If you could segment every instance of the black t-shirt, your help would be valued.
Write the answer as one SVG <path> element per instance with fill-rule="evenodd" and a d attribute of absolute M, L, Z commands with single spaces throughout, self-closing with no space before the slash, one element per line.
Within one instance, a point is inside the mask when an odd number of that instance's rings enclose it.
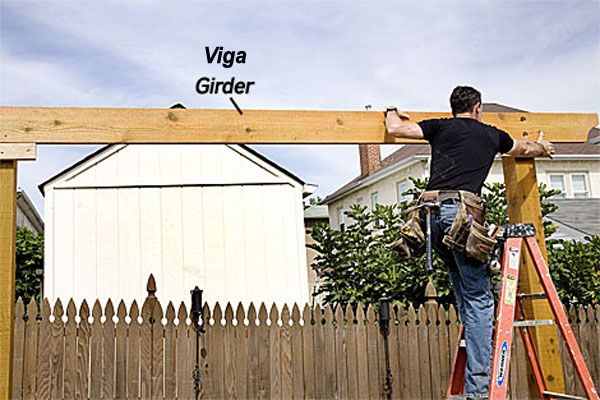
<path fill-rule="evenodd" d="M 505 153 L 511 150 L 514 140 L 504 131 L 470 118 L 449 118 L 447 119 L 432 119 L 419 122 L 425 138 L 430 144 L 432 156 L 430 170 L 430 176 L 427 190 L 438 190 L 445 189 L 464 190 L 479 194 L 497 153 Z"/>

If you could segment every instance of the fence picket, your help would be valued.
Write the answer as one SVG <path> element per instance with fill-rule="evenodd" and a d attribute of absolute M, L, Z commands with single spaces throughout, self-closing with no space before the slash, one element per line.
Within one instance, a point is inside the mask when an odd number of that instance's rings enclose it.
<path fill-rule="evenodd" d="M 347 350 L 348 348 L 346 340 L 346 323 L 344 319 L 344 312 L 342 306 L 338 305 L 335 311 L 335 356 L 337 398 L 344 399 L 348 398 L 347 365 Z"/>
<path fill-rule="evenodd" d="M 356 318 L 352 306 L 346 306 L 344 317 L 346 324 L 344 327 L 346 338 L 347 352 L 346 356 L 347 356 L 346 362 L 347 366 L 347 380 L 348 388 L 347 386 L 348 398 L 354 399 L 358 399 L 358 360 L 356 334 Z"/>
<path fill-rule="evenodd" d="M 114 392 L 115 350 L 115 324 L 113 318 L 115 314 L 113 305 L 111 300 L 109 299 L 105 307 L 104 315 L 105 319 L 102 325 L 102 354 L 103 358 L 102 367 L 102 392 L 103 398 L 113 399 L 115 394 Z"/>
<path fill-rule="evenodd" d="M 126 355 L 127 347 L 127 322 L 125 321 L 127 313 L 125 304 L 122 299 L 119 303 L 117 310 L 117 315 L 118 321 L 115 328 L 115 339 L 116 343 L 115 358 L 115 398 L 120 400 L 127 398 L 127 367 L 126 363 L 127 353 Z"/>
<path fill-rule="evenodd" d="M 246 339 L 248 328 L 245 324 L 245 312 L 242 304 L 238 303 L 236 310 L 235 317 L 237 324 L 234 329 L 234 343 L 235 355 L 234 359 L 235 369 L 235 393 L 237 399 L 248 398 L 247 389 L 247 346 Z"/>
<path fill-rule="evenodd" d="M 13 372 L 11 386 L 12 384 L 11 397 L 13 399 L 22 399 L 23 368 L 24 364 L 24 344 L 26 324 L 24 320 L 25 314 L 25 309 L 23 301 L 21 297 L 19 297 L 15 304 L 13 336 L 14 337 L 13 346 L 13 357 L 12 362 Z"/>
<path fill-rule="evenodd" d="M 323 322 L 324 362 L 324 368 L 323 372 L 324 378 L 324 384 L 325 396 L 330 396 L 337 392 L 336 383 L 336 362 L 337 362 L 335 350 L 335 330 L 333 312 L 331 305 L 324 306 Z"/>
<path fill-rule="evenodd" d="M 176 328 L 174 323 L 175 315 L 175 310 L 172 302 L 169 301 L 165 315 L 166 317 L 166 324 L 164 327 L 164 358 L 165 362 L 164 369 L 164 397 L 168 399 L 176 399 Z"/>
<path fill-rule="evenodd" d="M 77 324 L 75 320 L 76 310 L 74 301 L 71 299 L 68 304 L 67 309 L 67 320 L 65 324 L 64 333 L 64 398 L 70 399 L 75 397 L 77 377 Z"/>
<path fill-rule="evenodd" d="M 193 397 L 192 370 L 189 369 L 190 363 L 190 358 L 195 359 L 195 332 L 188 327 L 187 322 L 187 310 L 184 302 L 181 302 L 177 314 L 178 324 L 176 330 L 176 337 L 177 377 L 177 399 L 188 399 Z M 187 335 L 193 335 L 194 342 L 192 347 L 188 347 L 189 340 Z"/>
<path fill-rule="evenodd" d="M 51 386 L 51 396 L 53 399 L 58 398 L 62 398 L 63 394 L 63 383 L 64 345 L 64 323 L 62 319 L 63 311 L 62 302 L 57 298 L 53 310 L 54 320 L 51 327 L 51 333 L 52 337 L 51 342 L 51 359 L 50 364 Z"/>
<path fill-rule="evenodd" d="M 51 335 L 50 307 L 48 299 L 45 299 L 42 304 L 40 313 L 41 319 L 39 327 L 38 355 L 36 369 L 37 380 L 36 399 L 47 399 L 51 398 L 51 392 L 50 357 L 51 357 L 50 353 L 52 340 Z"/>
<path fill-rule="evenodd" d="M 77 344 L 77 378 L 75 392 L 76 398 L 89 398 L 89 375 L 88 373 L 90 364 L 89 363 L 90 359 L 89 355 L 90 345 L 90 339 L 89 308 L 87 303 L 84 299 L 79 309 L 79 315 L 80 321 L 77 330 L 78 341 Z"/>
<path fill-rule="evenodd" d="M 103 374 L 102 369 L 102 324 L 101 319 L 102 313 L 100 304 L 97 299 L 92 309 L 92 316 L 93 320 L 90 326 L 90 398 L 100 398 L 102 393 L 102 378 Z"/>
<path fill-rule="evenodd" d="M 270 362 L 269 328 L 267 322 L 268 317 L 266 307 L 264 303 L 262 303 L 259 309 L 258 318 L 259 322 L 258 337 L 258 379 L 257 398 L 270 398 Z"/>
<path fill-rule="evenodd" d="M 250 303 L 247 314 L 248 321 L 247 336 L 247 381 L 247 398 L 258 398 L 259 365 L 258 336 L 259 328 L 256 323 L 257 317 L 256 310 L 254 304 Z"/>
<path fill-rule="evenodd" d="M 36 371 L 38 352 L 38 343 L 39 323 L 37 318 L 38 316 L 38 307 L 36 301 L 32 299 L 27 306 L 27 320 L 25 333 L 24 354 L 23 391 L 23 398 L 28 400 L 36 398 Z"/>
<path fill-rule="evenodd" d="M 233 310 L 231 304 L 228 302 L 226 306 L 224 315 L 225 319 L 224 336 L 223 335 L 224 343 L 224 399 L 232 399 L 236 397 L 235 388 L 236 375 L 235 374 L 235 359 L 236 355 L 235 350 L 235 333 L 233 323 Z"/>
<path fill-rule="evenodd" d="M 368 371 L 367 331 L 366 322 L 367 324 L 365 313 L 362 304 L 359 304 L 357 310 L 356 317 L 357 323 L 355 327 L 356 329 L 356 346 L 357 352 L 358 380 L 357 384 L 358 388 L 358 399 L 365 399 L 369 398 L 369 380 Z"/>
<path fill-rule="evenodd" d="M 368 322 L 366 327 L 367 337 L 367 363 L 368 373 L 369 395 L 369 399 L 377 399 L 381 397 L 382 388 L 383 386 L 379 374 L 379 367 L 378 358 L 379 360 L 378 343 L 379 332 L 378 330 L 376 314 L 373 305 L 367 307 L 366 318 Z"/>
<path fill-rule="evenodd" d="M 141 395 L 140 386 L 140 361 L 141 357 L 140 350 L 140 335 L 139 310 L 137 302 L 134 300 L 130 308 L 129 314 L 130 322 L 128 328 L 127 367 L 127 394 L 128 398 L 137 398 Z"/>
<path fill-rule="evenodd" d="M 292 386 L 293 384 L 292 393 L 292 399 L 304 399 L 304 366 L 303 353 L 302 330 L 300 310 L 297 304 L 294 304 L 292 311 L 291 344 Z"/>
<path fill-rule="evenodd" d="M 304 323 L 302 331 L 303 349 L 303 359 L 304 381 L 304 398 L 311 399 L 315 398 L 315 379 L 314 356 L 314 344 L 313 340 L 314 334 L 313 314 L 308 304 L 305 304 L 302 315 L 303 321 Z"/>

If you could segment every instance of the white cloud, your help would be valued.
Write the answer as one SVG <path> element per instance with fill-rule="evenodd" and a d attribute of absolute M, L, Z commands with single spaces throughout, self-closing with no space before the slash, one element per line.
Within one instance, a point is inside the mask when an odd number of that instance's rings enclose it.
<path fill-rule="evenodd" d="M 194 108 L 230 108 L 227 96 L 206 98 L 194 93 L 194 80 L 203 75 L 225 78 L 233 75 L 258 82 L 252 94 L 236 99 L 243 108 L 266 109 L 343 109 L 362 110 L 366 103 L 378 110 L 391 103 L 410 110 L 446 110 L 449 91 L 457 84 L 471 83 L 483 90 L 484 98 L 533 111 L 600 111 L 600 16 L 600 4 L 596 1 L 559 2 L 555 1 L 491 1 L 380 2 L 376 7 L 367 2 L 140 2 L 2 2 L 1 103 L 14 105 L 166 107 L 178 101 Z M 263 152 L 304 179 L 321 186 L 319 194 L 325 195 L 358 174 L 357 146 L 257 146 Z M 248 51 L 247 64 L 227 69 L 205 63 L 204 45 Z M 39 162 L 23 168 L 28 193 L 34 191 L 33 185 L 60 168 L 47 157 L 59 150 L 41 150 Z M 60 157 L 69 162 L 81 156 L 81 151 L 74 151 Z"/>

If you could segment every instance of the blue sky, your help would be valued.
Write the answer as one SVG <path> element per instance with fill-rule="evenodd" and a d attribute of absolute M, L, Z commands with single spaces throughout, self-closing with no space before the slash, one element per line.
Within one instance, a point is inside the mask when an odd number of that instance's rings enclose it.
<path fill-rule="evenodd" d="M 456 84 L 471 84 L 483 91 L 484 101 L 497 102 L 532 111 L 600 112 L 600 1 L 417 1 L 389 2 L 245 1 L 241 2 L 56 1 L 0 1 L 0 105 L 42 106 L 167 107 L 179 101 L 190 108 L 231 108 L 227 96 L 198 96 L 193 85 L 201 75 L 257 81 L 250 95 L 235 97 L 243 109 L 323 109 L 362 110 L 367 103 L 379 110 L 392 103 L 408 110 L 432 111 L 447 110 L 449 93 Z M 258 150 L 308 182 L 320 185 L 317 194 L 324 196 L 359 174 L 357 146 L 311 146 L 253 146 Z M 19 181 L 42 212 L 43 201 L 36 185 L 92 151 L 94 146 L 38 146 L 38 161 L 19 163 Z M 247 51 L 246 64 L 227 69 L 207 64 L 203 47 L 207 45 Z M 384 156 L 396 147 L 384 146 Z"/>

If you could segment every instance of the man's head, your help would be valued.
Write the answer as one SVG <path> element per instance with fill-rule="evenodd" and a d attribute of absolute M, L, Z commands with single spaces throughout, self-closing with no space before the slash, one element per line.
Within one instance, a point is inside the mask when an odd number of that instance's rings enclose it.
<path fill-rule="evenodd" d="M 470 114 L 469 116 L 474 119 L 481 120 L 482 113 L 481 98 L 481 93 L 477 90 L 468 86 L 456 86 L 454 89 L 450 97 L 450 102 L 452 113 L 455 117 L 459 114 Z"/>

